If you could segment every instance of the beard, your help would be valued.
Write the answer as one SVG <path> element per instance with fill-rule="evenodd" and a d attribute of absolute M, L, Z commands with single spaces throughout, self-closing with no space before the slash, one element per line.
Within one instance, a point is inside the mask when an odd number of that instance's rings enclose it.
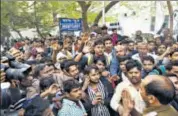
<path fill-rule="evenodd" d="M 141 79 L 133 78 L 130 80 L 132 84 L 137 84 L 141 83 Z"/>
<path fill-rule="evenodd" d="M 99 83 L 99 79 L 98 81 L 94 81 L 90 80 L 90 83 L 95 84 Z"/>

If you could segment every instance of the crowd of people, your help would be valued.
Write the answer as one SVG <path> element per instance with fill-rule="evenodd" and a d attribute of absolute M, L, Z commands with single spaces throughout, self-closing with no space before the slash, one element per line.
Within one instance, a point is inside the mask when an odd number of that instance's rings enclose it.
<path fill-rule="evenodd" d="M 65 36 L 62 41 L 57 37 L 50 35 L 44 38 L 25 39 L 15 44 L 8 51 L 4 51 L 1 55 L 1 116 L 13 116 L 14 113 L 19 116 L 142 116 L 178 116 L 178 42 L 172 37 L 169 29 L 165 28 L 162 35 L 156 35 L 149 40 L 144 40 L 141 31 L 137 31 L 136 36 L 132 38 L 128 36 L 118 34 L 116 29 L 113 29 L 111 35 L 108 34 L 108 28 L 105 26 L 100 27 L 96 24 L 94 24 L 90 33 L 81 33 L 80 37 Z"/>

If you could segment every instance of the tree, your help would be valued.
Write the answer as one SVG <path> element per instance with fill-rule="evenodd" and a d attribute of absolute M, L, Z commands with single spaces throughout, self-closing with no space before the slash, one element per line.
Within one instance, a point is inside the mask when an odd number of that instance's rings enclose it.
<path fill-rule="evenodd" d="M 79 4 L 82 10 L 82 16 L 83 24 L 83 28 L 84 32 L 85 32 L 89 31 L 88 22 L 87 13 L 88 9 L 91 5 L 91 1 L 88 2 L 88 3 L 84 1 L 78 1 Z"/>
<path fill-rule="evenodd" d="M 83 24 L 84 31 L 89 31 L 88 22 L 87 14 L 88 10 L 92 3 L 91 1 L 87 2 L 83 1 L 78 1 L 78 3 L 80 6 L 82 10 L 82 14 Z M 107 13 L 115 4 L 119 2 L 120 1 L 114 1 L 110 2 L 110 3 L 106 5 L 105 9 L 105 13 Z M 94 23 L 99 23 L 100 18 L 101 20 L 102 14 L 102 9 L 95 18 L 94 21 Z"/>
<path fill-rule="evenodd" d="M 19 29 L 19 28 L 23 27 L 26 22 L 25 21 L 21 22 L 22 20 L 23 19 L 19 18 L 20 12 L 19 13 L 19 8 L 22 4 L 21 3 L 13 2 L 7 3 L 9 2 L 2 2 L 1 7 L 2 8 L 1 13 L 1 29 L 2 35 L 8 37 L 10 35 L 10 31 L 11 29 L 15 31 L 19 36 L 20 37 L 22 38 L 23 37 L 20 32 Z M 23 5 L 25 5 L 24 2 Z M 10 6 L 12 7 L 9 7 Z M 3 30 L 4 29 L 6 30 Z"/>
<path fill-rule="evenodd" d="M 170 30 L 172 36 L 173 33 L 173 10 L 172 5 L 170 1 L 167 1 L 167 5 L 169 13 L 170 21 Z"/>

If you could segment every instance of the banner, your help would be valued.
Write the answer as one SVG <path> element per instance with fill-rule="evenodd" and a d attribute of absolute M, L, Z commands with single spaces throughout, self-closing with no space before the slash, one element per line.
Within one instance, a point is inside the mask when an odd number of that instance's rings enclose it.
<path fill-rule="evenodd" d="M 81 31 L 82 29 L 82 20 L 80 19 L 74 19 L 64 18 L 60 18 L 59 21 L 59 27 L 61 32 L 64 31 Z"/>

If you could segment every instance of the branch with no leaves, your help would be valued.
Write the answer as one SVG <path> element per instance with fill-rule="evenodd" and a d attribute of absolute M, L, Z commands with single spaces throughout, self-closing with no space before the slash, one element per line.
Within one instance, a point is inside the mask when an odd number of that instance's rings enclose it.
<path fill-rule="evenodd" d="M 105 13 L 107 13 L 110 9 L 111 8 L 117 3 L 120 1 L 114 1 L 110 2 L 107 6 L 106 4 L 105 10 Z M 96 17 L 94 21 L 94 23 L 98 23 L 99 21 L 102 16 L 102 9 Z"/>

